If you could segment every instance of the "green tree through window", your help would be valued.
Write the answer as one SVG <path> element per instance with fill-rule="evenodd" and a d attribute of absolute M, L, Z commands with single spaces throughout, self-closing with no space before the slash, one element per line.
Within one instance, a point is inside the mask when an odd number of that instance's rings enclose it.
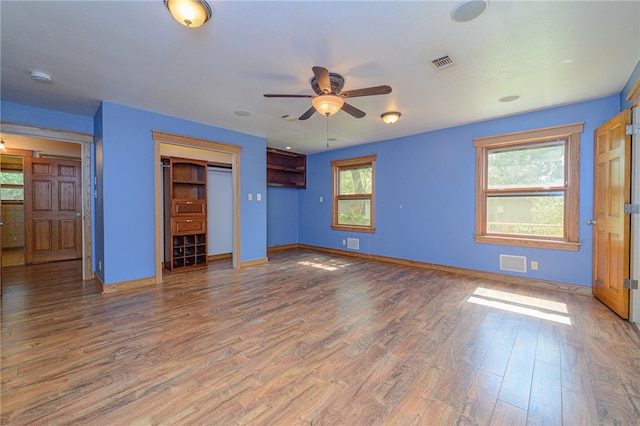
<path fill-rule="evenodd" d="M 583 122 L 565 125 L 474 139 L 474 146 L 476 150 L 476 174 L 475 241 L 481 243 L 546 248 L 576 251 L 579 247 L 579 188 L 580 136 L 584 128 Z"/>
<path fill-rule="evenodd" d="M 374 206 L 373 201 L 374 195 L 375 155 L 350 159 L 331 161 L 334 183 L 332 229 L 347 230 L 359 232 L 374 232 Z"/>
<path fill-rule="evenodd" d="M 23 201 L 24 197 L 24 176 L 22 171 L 12 171 L 2 170 L 0 173 L 0 196 L 3 201 Z"/>

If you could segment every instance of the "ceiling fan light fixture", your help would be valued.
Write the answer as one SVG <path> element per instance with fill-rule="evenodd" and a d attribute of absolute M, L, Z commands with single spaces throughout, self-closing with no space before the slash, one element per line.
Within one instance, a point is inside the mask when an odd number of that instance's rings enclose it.
<path fill-rule="evenodd" d="M 381 115 L 382 120 L 387 124 L 392 124 L 396 123 L 399 119 L 401 115 L 401 113 L 396 111 L 389 111 L 391 112 L 386 112 Z"/>
<path fill-rule="evenodd" d="M 320 113 L 324 115 L 329 116 L 336 114 L 344 105 L 344 100 L 338 96 L 332 95 L 321 95 L 323 96 L 318 96 L 312 99 L 312 104 L 315 109 Z"/>
<path fill-rule="evenodd" d="M 212 11 L 208 3 L 203 0 L 164 0 L 165 5 L 175 19 L 181 24 L 190 28 L 195 28 L 201 26 L 210 19 L 212 15 Z"/>

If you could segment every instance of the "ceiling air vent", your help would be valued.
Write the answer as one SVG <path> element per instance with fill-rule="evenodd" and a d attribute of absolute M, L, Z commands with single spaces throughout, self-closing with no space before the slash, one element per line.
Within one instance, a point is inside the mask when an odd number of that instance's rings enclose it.
<path fill-rule="evenodd" d="M 450 67 L 454 65 L 453 59 L 450 56 L 446 55 L 435 59 L 431 61 L 433 66 L 435 70 L 441 70 Z"/>

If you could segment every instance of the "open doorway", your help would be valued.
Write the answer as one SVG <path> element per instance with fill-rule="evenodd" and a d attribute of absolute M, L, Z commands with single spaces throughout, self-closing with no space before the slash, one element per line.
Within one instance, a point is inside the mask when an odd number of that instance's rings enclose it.
<path fill-rule="evenodd" d="M 49 251 L 50 243 L 64 240 L 64 234 L 53 240 L 45 233 L 35 233 L 29 225 L 34 223 L 26 219 L 32 217 L 34 204 L 40 201 L 32 197 L 43 197 L 55 203 L 61 197 L 48 197 L 41 191 L 29 191 L 33 187 L 28 185 L 31 168 L 28 164 L 48 164 L 52 162 L 66 162 L 74 165 L 76 185 L 74 205 L 80 206 L 80 175 L 82 150 L 79 144 L 54 141 L 44 139 L 7 135 L 5 140 L 5 149 L 0 157 L 0 184 L 1 212 L 3 225 L 2 244 L 2 266 L 9 267 L 32 262 L 41 263 L 47 260 L 30 254 Z M 76 221 L 77 225 L 74 234 L 78 236 L 75 250 L 70 258 L 81 258 L 80 235 L 81 222 Z M 49 188 L 57 195 L 57 186 Z M 39 179 L 33 183 L 42 183 Z"/>
<path fill-rule="evenodd" d="M 82 276 L 84 280 L 92 279 L 91 250 L 91 200 L 90 196 L 91 156 L 91 147 L 94 135 L 13 123 L 2 122 L 0 125 L 2 130 L 1 135 L 5 143 L 6 149 L 0 154 L 0 158 L 5 157 L 19 157 L 20 163 L 24 164 L 24 157 L 31 157 L 69 159 L 79 160 L 81 165 L 82 184 L 81 197 L 82 235 Z M 16 233 L 9 233 L 8 248 L 13 249 L 12 251 L 19 252 L 24 248 L 24 222 L 21 226 L 19 222 L 20 216 L 24 221 L 24 214 L 13 212 L 5 226 L 8 232 L 10 226 L 16 228 Z M 19 184 L 13 182 L 8 187 L 19 193 Z M 24 259 L 16 260 L 15 264 L 24 264 Z M 23 206 L 24 199 L 22 203 L 18 202 L 8 203 Z M 20 210 L 15 206 L 13 210 Z M 3 255 L 5 250 L 0 250 Z"/>
<path fill-rule="evenodd" d="M 0 212 L 2 223 L 2 250 L 1 255 L 3 267 L 21 265 L 25 263 L 24 199 L 24 182 L 23 157 L 19 155 L 12 155 L 3 153 L 0 157 Z"/>
<path fill-rule="evenodd" d="M 240 189 L 239 180 L 241 147 L 202 139 L 188 137 L 161 132 L 153 131 L 154 147 L 155 207 L 156 249 L 156 265 L 155 280 L 156 284 L 162 284 L 163 268 L 163 227 L 164 221 L 162 207 L 162 201 L 161 156 L 172 156 L 204 160 L 210 163 L 227 165 L 231 168 L 232 194 L 231 204 L 233 213 L 232 222 L 232 240 L 231 255 L 233 268 L 238 268 L 240 264 Z"/>

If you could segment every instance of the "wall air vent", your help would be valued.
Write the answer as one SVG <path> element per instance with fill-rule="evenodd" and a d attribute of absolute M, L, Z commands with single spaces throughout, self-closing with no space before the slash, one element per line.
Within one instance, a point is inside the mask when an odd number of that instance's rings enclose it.
<path fill-rule="evenodd" d="M 450 56 L 446 55 L 432 60 L 432 66 L 437 70 L 441 70 L 450 67 L 454 65 L 453 59 Z"/>
<path fill-rule="evenodd" d="M 353 238 L 347 238 L 347 247 L 348 249 L 359 250 L 359 239 Z"/>
<path fill-rule="evenodd" d="M 525 273 L 527 272 L 526 265 L 527 261 L 526 257 L 522 256 L 516 256 L 500 254 L 500 270 Z"/>

